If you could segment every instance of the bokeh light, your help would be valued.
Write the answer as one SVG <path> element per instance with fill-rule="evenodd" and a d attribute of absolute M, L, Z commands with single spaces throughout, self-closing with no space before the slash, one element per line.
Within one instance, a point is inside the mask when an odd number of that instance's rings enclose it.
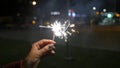
<path fill-rule="evenodd" d="M 34 6 L 38 3 L 36 1 L 32 1 L 32 5 Z"/>

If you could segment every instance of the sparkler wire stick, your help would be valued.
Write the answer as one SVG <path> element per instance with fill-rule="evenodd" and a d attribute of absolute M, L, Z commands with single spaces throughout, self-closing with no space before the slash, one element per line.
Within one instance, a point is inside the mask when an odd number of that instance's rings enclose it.
<path fill-rule="evenodd" d="M 55 34 L 53 34 L 52 40 L 55 40 Z"/>
<path fill-rule="evenodd" d="M 52 29 L 52 27 L 46 26 L 39 25 L 39 27 L 43 28 L 47 28 Z"/>
<path fill-rule="evenodd" d="M 41 26 L 38 27 L 45 28 L 52 29 L 52 27 L 46 26 L 39 25 Z M 55 40 L 55 35 L 53 31 L 53 35 L 52 40 Z"/>
<path fill-rule="evenodd" d="M 45 28 L 52 29 L 52 27 L 46 26 L 39 25 L 41 26 L 38 27 Z M 55 40 L 55 35 L 53 31 L 53 35 L 52 40 Z"/>

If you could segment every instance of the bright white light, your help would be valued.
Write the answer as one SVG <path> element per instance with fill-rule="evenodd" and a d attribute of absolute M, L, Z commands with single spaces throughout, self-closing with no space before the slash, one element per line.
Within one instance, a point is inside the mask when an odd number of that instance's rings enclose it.
<path fill-rule="evenodd" d="M 51 24 L 52 30 L 56 36 L 61 36 L 62 35 L 61 32 L 62 28 L 60 27 L 62 27 L 60 22 L 57 22 L 57 21 L 53 24 Z"/>
<path fill-rule="evenodd" d="M 53 36 L 54 36 L 54 35 L 59 38 L 61 39 L 65 39 L 66 42 L 69 34 L 70 35 L 72 34 L 67 30 L 69 26 L 70 28 L 70 22 L 68 20 L 66 21 L 62 24 L 61 22 L 55 21 L 54 23 L 49 26 L 41 26 L 41 25 L 38 27 L 47 28 L 53 29 L 52 30 L 54 34 Z M 53 38 L 54 41 L 54 37 Z"/>
<path fill-rule="evenodd" d="M 68 15 L 69 16 L 73 15 L 69 12 Z"/>
<path fill-rule="evenodd" d="M 112 18 L 114 16 L 112 14 L 108 13 L 107 16 L 108 18 Z"/>
<path fill-rule="evenodd" d="M 76 17 L 76 13 L 74 11 L 72 14 L 72 17 Z"/>
<path fill-rule="evenodd" d="M 36 1 L 32 1 L 32 5 L 34 6 L 38 3 Z"/>
<path fill-rule="evenodd" d="M 75 27 L 75 24 L 71 24 L 70 27 Z"/>
<path fill-rule="evenodd" d="M 67 39 L 67 35 L 68 35 L 66 32 L 69 26 L 70 26 L 70 22 L 66 21 L 65 20 L 64 24 L 61 24 L 61 22 L 56 21 L 52 24 L 51 25 L 52 29 L 55 35 L 56 36 L 62 39 L 65 38 L 63 39 Z"/>
<path fill-rule="evenodd" d="M 106 12 L 108 10 L 104 9 L 103 8 L 103 12 Z"/>
<path fill-rule="evenodd" d="M 73 29 L 71 29 L 72 32 L 77 32 Z"/>
<path fill-rule="evenodd" d="M 96 10 L 96 7 L 93 7 L 93 10 Z"/>

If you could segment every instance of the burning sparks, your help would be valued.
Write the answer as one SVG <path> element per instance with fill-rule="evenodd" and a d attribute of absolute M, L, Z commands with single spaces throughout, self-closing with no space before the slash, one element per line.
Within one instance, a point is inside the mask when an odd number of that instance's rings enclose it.
<path fill-rule="evenodd" d="M 52 29 L 53 33 L 53 39 L 54 41 L 55 37 L 57 37 L 61 39 L 65 39 L 63 40 L 67 41 L 68 36 L 72 35 L 71 34 L 68 30 L 68 29 L 70 26 L 70 21 L 66 20 L 68 21 L 66 21 L 62 24 L 61 22 L 57 21 L 56 21 L 52 24 L 48 26 L 40 26 L 42 25 L 38 26 L 42 28 L 47 28 Z"/>

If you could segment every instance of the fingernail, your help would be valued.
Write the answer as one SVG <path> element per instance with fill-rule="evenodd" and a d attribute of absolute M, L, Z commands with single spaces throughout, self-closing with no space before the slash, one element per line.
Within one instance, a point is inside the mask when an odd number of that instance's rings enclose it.
<path fill-rule="evenodd" d="M 50 52 L 53 54 L 55 54 L 55 51 L 53 50 Z"/>
<path fill-rule="evenodd" d="M 50 50 L 54 49 L 53 44 L 49 44 L 48 48 L 49 46 L 49 49 L 52 49 Z"/>

